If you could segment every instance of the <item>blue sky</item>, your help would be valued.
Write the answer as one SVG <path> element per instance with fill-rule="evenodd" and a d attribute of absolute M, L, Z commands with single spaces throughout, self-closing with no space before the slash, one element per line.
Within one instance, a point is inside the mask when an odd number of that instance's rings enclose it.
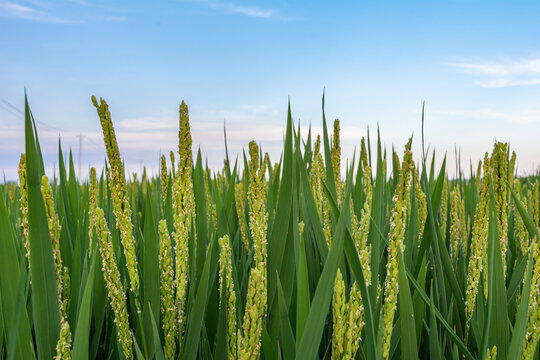
<path fill-rule="evenodd" d="M 22 109 L 26 87 L 39 132 L 49 172 L 57 161 L 57 141 L 60 134 L 64 149 L 72 148 L 77 162 L 79 134 L 83 134 L 82 172 L 85 176 L 89 165 L 101 166 L 105 153 L 98 119 L 89 96 L 104 97 L 109 104 L 123 156 L 129 169 L 138 172 L 142 164 L 157 172 L 158 154 L 176 148 L 178 104 L 184 98 L 189 105 L 195 146 L 200 146 L 210 166 L 220 167 L 223 157 L 223 120 L 227 123 L 230 150 L 235 156 L 253 138 L 277 161 L 285 124 L 289 96 L 294 119 L 321 131 L 321 93 L 326 89 L 326 118 L 341 119 L 344 155 L 351 156 L 368 126 L 374 131 L 379 124 L 384 143 L 400 149 L 414 132 L 416 157 L 419 153 L 421 102 L 426 101 L 426 142 L 442 157 L 446 151 L 451 171 L 455 167 L 454 147 L 461 149 L 462 168 L 469 169 L 469 160 L 475 164 L 492 146 L 495 139 L 509 142 L 518 155 L 518 173 L 531 173 L 538 165 L 540 125 L 540 3 L 531 1 L 407 1 L 353 2 L 197 0 L 165 2 L 0 0 L 0 168 L 10 180 L 16 177 L 17 158 L 24 149 L 22 119 L 17 109 Z"/>

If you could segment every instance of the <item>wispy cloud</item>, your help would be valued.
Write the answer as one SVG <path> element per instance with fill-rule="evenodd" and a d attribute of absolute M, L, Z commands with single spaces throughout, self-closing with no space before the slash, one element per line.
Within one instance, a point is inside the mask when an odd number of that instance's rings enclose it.
<path fill-rule="evenodd" d="M 215 10 L 219 10 L 224 11 L 229 13 L 238 14 L 250 17 L 267 18 L 271 18 L 276 15 L 276 11 L 271 9 L 267 9 L 256 6 L 252 6 L 240 5 L 235 3 L 227 2 L 221 2 L 209 0 L 202 0 L 197 2 Z"/>
<path fill-rule="evenodd" d="M 451 64 L 456 68 L 473 74 L 479 77 L 477 81 L 478 85 L 488 88 L 499 88 L 513 86 L 517 86 L 536 85 L 540 84 L 540 58 L 526 60 L 479 62 L 457 62 Z"/>
<path fill-rule="evenodd" d="M 484 120 L 498 120 L 521 124 L 525 124 L 540 123 L 540 109 L 528 108 L 515 111 L 503 111 L 486 108 L 482 109 L 462 110 L 443 109 L 431 111 L 436 114 L 448 115 L 454 117 Z"/>
<path fill-rule="evenodd" d="M 72 24 L 81 23 L 81 20 L 73 20 L 60 17 L 53 15 L 48 12 L 32 7 L 12 2 L 0 2 L 0 17 L 12 19 L 20 19 L 24 20 L 48 23 L 65 24 Z"/>

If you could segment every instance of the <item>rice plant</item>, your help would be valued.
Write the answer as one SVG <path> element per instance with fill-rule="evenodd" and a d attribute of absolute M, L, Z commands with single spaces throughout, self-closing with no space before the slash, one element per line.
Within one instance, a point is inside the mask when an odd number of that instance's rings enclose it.
<path fill-rule="evenodd" d="M 126 173 L 116 138 L 112 113 L 106 102 L 92 97 L 103 132 L 105 163 L 101 172 L 91 169 L 89 180 L 76 179 L 72 157 L 66 160 L 59 145 L 58 175 L 45 174 L 36 125 L 26 100 L 25 105 L 25 146 L 19 166 L 19 182 L 0 185 L 0 359 L 316 359 L 539 359 L 540 317 L 540 246 L 538 238 L 540 203 L 538 176 L 515 177 L 516 154 L 504 143 L 497 142 L 467 179 L 461 170 L 453 179 L 446 174 L 446 158 L 437 169 L 434 153 L 412 154 L 412 137 L 402 150 L 384 151 L 380 137 L 361 139 L 358 161 L 350 158 L 342 175 L 339 121 L 328 131 L 323 102 L 323 134 L 317 138 L 295 126 L 289 109 L 281 158 L 272 160 L 255 141 L 249 142 L 249 153 L 232 160 L 225 149 L 223 169 L 208 169 L 200 151 L 193 155 L 188 107 L 183 101 L 179 108 L 178 152 L 160 158 L 160 171 L 157 177 Z"/>

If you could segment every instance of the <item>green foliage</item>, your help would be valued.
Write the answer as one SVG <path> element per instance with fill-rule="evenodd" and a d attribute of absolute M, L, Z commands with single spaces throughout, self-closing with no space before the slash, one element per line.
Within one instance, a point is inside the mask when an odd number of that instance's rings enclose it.
<path fill-rule="evenodd" d="M 45 170 L 33 115 L 26 103 L 26 145 L 20 174 L 23 187 L 9 182 L 0 186 L 0 359 L 48 359 L 59 356 L 57 348 L 76 359 L 215 359 L 240 357 L 250 359 L 339 359 L 352 352 L 357 359 L 515 359 L 538 359 L 540 268 L 538 177 L 514 178 L 515 157 L 506 144 L 499 143 L 468 180 L 460 170 L 453 180 L 446 175 L 446 158 L 440 167 L 435 166 L 435 153 L 411 154 L 409 142 L 404 156 L 394 150 L 387 156 L 378 133 L 376 142 L 362 141 L 360 161 L 351 161 L 341 177 L 339 121 L 335 120 L 333 134 L 327 127 L 323 96 L 323 137 L 314 145 L 311 128 L 304 139 L 294 123 L 289 105 L 282 155 L 275 165 L 254 142 L 250 146 L 250 155 L 231 164 L 225 137 L 225 165 L 220 171 L 206 168 L 200 151 L 192 152 L 188 108 L 183 102 L 180 109 L 179 151 L 171 167 L 162 156 L 159 177 L 125 174 L 109 109 L 104 101 L 97 106 L 109 158 L 100 177 L 93 174 L 92 183 L 76 179 L 72 158 L 65 159 L 59 145 L 59 171 L 46 188 L 48 203 L 44 203 L 41 182 Z M 55 223 L 53 245 L 48 216 L 51 203 L 60 228 Z M 60 278 L 54 266 L 60 258 L 66 273 Z"/>

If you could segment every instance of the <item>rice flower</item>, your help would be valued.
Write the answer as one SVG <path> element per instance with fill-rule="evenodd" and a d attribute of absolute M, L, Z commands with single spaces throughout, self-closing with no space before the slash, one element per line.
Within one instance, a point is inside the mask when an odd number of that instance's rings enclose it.
<path fill-rule="evenodd" d="M 348 310 L 345 293 L 345 284 L 342 277 L 341 271 L 338 268 L 335 280 L 332 307 L 333 321 L 332 344 L 332 359 L 344 359 L 345 347 L 345 343 L 346 339 L 345 335 L 347 328 L 347 316 Z"/>
<path fill-rule="evenodd" d="M 371 280 L 370 262 L 371 260 L 371 245 L 366 244 L 369 233 L 369 228 L 371 220 L 371 212 L 373 192 L 371 174 L 371 169 L 368 163 L 364 137 L 361 141 L 361 159 L 362 164 L 365 198 L 359 221 L 356 215 L 351 204 L 351 234 L 360 258 L 364 277 L 366 281 L 366 285 L 370 286 Z"/>
<path fill-rule="evenodd" d="M 460 195 L 460 191 L 458 187 L 454 187 L 450 195 L 450 246 L 451 256 L 454 261 L 457 259 L 460 247 L 465 255 L 466 254 L 467 248 L 466 241 L 467 243 L 467 232 L 465 216 L 464 203 Z"/>
<path fill-rule="evenodd" d="M 426 195 L 422 191 L 421 185 L 417 168 L 413 162 L 412 172 L 414 184 L 415 196 L 415 200 L 418 207 L 418 240 L 421 240 L 423 233 L 427 217 L 427 210 Z M 443 205 L 441 201 L 441 214 L 443 213 Z M 444 188 L 443 189 L 443 195 L 445 195 Z M 446 208 L 446 204 L 444 204 L 444 209 Z M 443 216 L 441 215 L 441 224 Z M 445 210 L 444 214 L 446 214 Z"/>
<path fill-rule="evenodd" d="M 133 226 L 131 220 L 131 207 L 127 197 L 124 167 L 121 159 L 119 150 L 111 117 L 107 103 L 101 98 L 99 106 L 96 97 L 92 96 L 92 101 L 97 110 L 102 127 L 109 165 L 110 165 L 108 174 L 109 186 L 113 205 L 113 209 L 116 219 L 116 225 L 120 232 L 128 272 L 130 281 L 130 289 L 138 299 L 139 289 L 139 281 L 138 268 L 135 245 L 135 239 L 133 235 Z"/>
<path fill-rule="evenodd" d="M 245 250 L 249 252 L 249 241 L 247 233 L 247 227 L 245 213 L 245 207 L 246 205 L 244 187 L 244 183 L 245 182 L 241 181 L 235 185 L 235 196 L 236 210 L 239 223 L 241 239 L 242 243 L 244 246 Z"/>
<path fill-rule="evenodd" d="M 92 255 L 93 245 L 92 241 L 93 237 L 93 229 L 95 228 L 97 219 L 96 218 L 96 209 L 98 205 L 98 192 L 99 192 L 97 183 L 96 172 L 95 168 L 91 166 L 90 173 L 89 196 L 89 254 Z"/>
<path fill-rule="evenodd" d="M 340 132 L 339 119 L 335 119 L 334 123 L 334 127 L 332 147 L 331 153 L 332 159 L 333 170 L 336 188 L 338 205 L 341 201 L 342 192 L 341 171 L 341 155 L 340 136 Z"/>
<path fill-rule="evenodd" d="M 315 201 L 316 206 L 319 214 L 319 217 L 323 218 L 323 208 L 324 198 L 323 187 L 322 183 L 324 178 L 324 165 L 321 152 L 320 154 L 320 135 L 318 135 L 315 143 L 315 147 L 313 157 L 310 173 L 310 183 L 313 194 Z"/>
<path fill-rule="evenodd" d="M 392 146 L 393 160 L 393 164 L 395 168 L 395 171 L 399 174 L 401 170 L 399 156 L 397 152 L 393 150 L 395 149 Z"/>
<path fill-rule="evenodd" d="M 8 185 L 9 187 L 9 198 L 12 203 L 15 201 L 15 197 L 17 186 L 15 183 L 12 183 Z"/>
<path fill-rule="evenodd" d="M 506 253 L 508 246 L 508 239 L 507 235 L 508 229 L 507 212 L 508 199 L 506 183 L 508 176 L 507 160 L 508 154 L 507 144 L 505 143 L 497 142 L 494 147 L 492 158 L 492 172 L 493 176 L 495 201 L 498 224 L 498 230 L 501 247 L 503 264 L 506 274 Z"/>
<path fill-rule="evenodd" d="M 490 183 L 490 162 L 488 154 L 486 152 L 484 162 L 484 177 L 480 189 L 479 197 L 474 218 L 474 224 L 470 248 L 470 254 L 468 266 L 467 287 L 466 293 L 465 310 L 467 325 L 472 316 L 478 291 L 478 285 L 484 264 L 484 259 L 487 248 L 488 224 L 489 191 Z"/>
<path fill-rule="evenodd" d="M 160 178 L 162 201 L 161 208 L 162 206 L 162 211 L 163 213 L 166 203 L 167 196 L 168 180 L 168 174 L 166 160 L 165 155 L 161 156 Z"/>
<path fill-rule="evenodd" d="M 30 249 L 28 231 L 28 192 L 26 170 L 26 161 L 25 154 L 21 154 L 20 160 L 18 168 L 18 172 L 20 185 L 20 208 L 22 215 L 21 227 L 22 229 L 22 236 L 24 243 L 26 251 L 26 255 L 28 260 L 28 266 L 30 266 Z"/>
<path fill-rule="evenodd" d="M 266 264 L 266 245 L 267 215 L 265 207 L 266 197 L 266 189 L 263 181 L 265 173 L 265 164 L 259 165 L 259 156 L 257 144 L 252 140 L 249 145 L 250 155 L 251 159 L 249 163 L 250 169 L 249 175 L 250 179 L 248 194 L 250 209 L 249 215 L 251 232 L 254 244 L 255 254 L 255 264 Z"/>
<path fill-rule="evenodd" d="M 206 209 L 208 222 L 208 226 L 213 225 L 215 230 L 217 227 L 217 219 L 216 204 L 212 203 L 211 199 L 210 174 L 210 170 L 206 170 L 208 171 L 204 171 L 204 180 L 206 200 Z"/>
<path fill-rule="evenodd" d="M 59 339 L 57 343 L 56 348 L 57 353 L 54 360 L 69 360 L 72 358 L 71 347 L 72 338 L 69 324 L 67 320 L 63 320 L 61 326 Z"/>
<path fill-rule="evenodd" d="M 517 206 L 513 201 L 514 223 L 514 238 L 519 247 L 521 251 L 525 256 L 529 250 L 529 237 L 527 229 L 523 220 L 517 208 Z M 527 197 L 521 197 L 521 187 L 518 179 L 514 180 L 514 189 L 517 197 L 526 210 L 528 206 Z"/>
<path fill-rule="evenodd" d="M 266 265 L 267 251 L 266 246 L 267 214 L 265 209 L 266 193 L 264 186 L 265 162 L 259 167 L 259 150 L 257 144 L 252 140 L 249 145 L 250 160 L 249 165 L 249 172 L 250 180 L 248 192 L 248 196 L 250 205 L 250 227 L 253 240 L 254 254 L 254 266 L 251 270 L 248 282 L 247 302 L 243 319 L 243 336 L 238 334 L 238 358 L 243 359 L 258 359 L 260 355 L 262 323 L 266 313 L 267 299 L 267 282 Z"/>
<path fill-rule="evenodd" d="M 299 237 L 300 238 L 302 238 L 305 225 L 303 221 L 298 221 Z"/>
<path fill-rule="evenodd" d="M 537 237 L 531 246 L 531 250 L 533 253 L 533 273 L 531 283 L 531 287 L 529 299 L 529 307 L 527 324 L 527 328 L 523 345 L 522 359 L 532 359 L 538 346 L 538 341 L 540 337 L 540 306 L 539 302 L 540 296 L 540 245 Z"/>
<path fill-rule="evenodd" d="M 392 210 L 390 224 L 388 255 L 383 308 L 383 331 L 382 354 L 383 359 L 388 359 L 393 325 L 394 316 L 397 304 L 398 284 L 398 259 L 399 253 L 403 251 L 404 243 L 405 225 L 410 185 L 411 171 L 413 171 L 412 154 L 410 150 L 411 141 L 410 139 L 406 146 L 398 184 L 392 199 Z"/>
<path fill-rule="evenodd" d="M 326 197 L 324 190 L 325 174 L 325 170 L 323 158 L 320 152 L 320 142 L 321 144 L 320 136 L 317 136 L 313 160 L 310 175 L 310 183 L 315 202 L 321 221 L 326 240 L 329 245 L 332 243 L 332 235 L 328 200 Z"/>
<path fill-rule="evenodd" d="M 354 359 L 359 347 L 361 332 L 364 324 L 363 317 L 364 310 L 362 302 L 361 295 L 357 282 L 354 282 L 351 288 L 348 310 L 348 321 L 345 334 L 345 344 L 344 359 Z"/>
<path fill-rule="evenodd" d="M 174 178 L 176 177 L 175 166 L 175 156 L 173 151 L 171 149 L 170 153 L 171 167 L 172 177 Z"/>
<path fill-rule="evenodd" d="M 476 176 L 479 183 L 479 185 L 481 180 L 482 164 L 482 160 L 479 160 L 477 167 L 477 169 Z"/>
<path fill-rule="evenodd" d="M 220 247 L 219 270 L 220 287 L 219 288 L 220 297 L 226 296 L 227 306 L 227 358 L 232 359 L 236 358 L 237 346 L 237 340 L 236 333 L 237 329 L 236 318 L 236 295 L 234 290 L 234 286 L 232 278 L 232 264 L 231 260 L 232 256 L 230 244 L 229 240 L 229 236 L 225 235 L 218 240 Z"/>
<path fill-rule="evenodd" d="M 487 349 L 486 358 L 484 359 L 489 360 L 496 360 L 497 356 L 497 347 L 495 346 L 493 346 L 491 350 L 489 349 Z"/>
<path fill-rule="evenodd" d="M 441 196 L 440 213 L 440 220 L 441 228 L 443 239 L 445 239 L 446 235 L 447 220 L 448 208 L 448 179 L 445 177 L 444 179 L 442 192 Z M 425 203 L 425 199 L 424 197 L 424 201 Z M 424 219 L 424 223 L 425 225 L 425 221 Z"/>
<path fill-rule="evenodd" d="M 532 214 L 533 221 L 536 227 L 540 225 L 539 220 L 540 222 L 540 208 L 539 185 L 538 180 L 535 180 L 534 183 L 533 187 L 532 194 L 529 198 L 531 202 Z"/>
<path fill-rule="evenodd" d="M 321 138 L 318 134 L 315 144 L 315 150 L 311 167 L 310 177 L 311 187 L 319 215 L 320 216 L 324 234 L 328 246 L 332 245 L 332 220 L 330 214 L 330 205 L 324 191 L 324 185 L 326 178 L 323 158 L 320 152 Z M 338 153 L 341 151 L 339 147 L 339 123 L 338 121 L 337 138 L 337 148 L 334 146 L 332 149 L 332 157 L 336 157 L 331 164 L 335 164 L 338 159 L 341 155 Z M 334 165 L 333 171 L 339 168 Z M 336 139 L 334 139 L 333 145 L 336 144 Z M 336 191 L 337 189 L 337 178 L 336 181 Z M 334 130 L 334 135 L 336 135 L 335 128 Z"/>
<path fill-rule="evenodd" d="M 159 256 L 160 278 L 161 311 L 163 319 L 163 331 L 165 339 L 164 355 L 167 360 L 174 359 L 176 354 L 176 310 L 174 302 L 174 281 L 173 262 L 172 245 L 168 230 L 166 220 L 160 220 L 159 225 Z"/>
<path fill-rule="evenodd" d="M 265 154 L 263 159 L 264 165 L 265 163 L 265 168 L 270 170 L 271 173 L 272 171 L 272 166 L 268 152 L 265 152 Z"/>
<path fill-rule="evenodd" d="M 242 360 L 249 359 L 255 360 L 260 357 L 262 323 L 264 315 L 264 310 L 266 306 L 267 295 L 266 290 L 266 281 L 265 276 L 259 267 L 251 268 L 248 284 L 246 308 L 243 319 L 243 336 L 238 329 L 238 349 L 237 358 Z"/>
<path fill-rule="evenodd" d="M 177 326 L 179 338 L 179 343 L 181 348 L 185 321 L 184 310 L 187 290 L 189 262 L 189 253 L 188 244 L 192 225 L 195 221 L 195 203 L 192 179 L 192 142 L 189 119 L 188 108 L 184 101 L 181 102 L 179 113 L 180 113 L 179 136 L 179 159 L 177 172 L 173 186 L 173 200 L 175 252 L 175 276 L 176 298 L 177 318 Z M 196 234 L 192 234 L 194 238 Z"/>
<path fill-rule="evenodd" d="M 61 228 L 59 220 L 55 210 L 52 191 L 47 176 L 42 176 L 42 184 L 41 188 L 45 206 L 48 221 L 48 225 L 50 236 L 53 253 L 53 258 L 55 267 L 58 297 L 60 313 L 62 318 L 66 316 L 66 311 L 67 299 L 62 300 L 63 288 L 63 273 L 64 269 L 60 252 L 60 245 L 59 241 L 60 235 L 60 228 Z"/>
<path fill-rule="evenodd" d="M 344 305 L 334 309 L 334 332 L 333 339 L 336 343 L 335 351 L 333 351 L 333 358 L 341 358 L 345 359 L 354 358 L 359 345 L 360 335 L 364 324 L 362 319 L 364 310 L 362 300 L 356 280 L 352 285 L 348 303 L 343 299 Z M 371 272 L 370 268 L 371 246 L 367 244 L 367 238 L 369 233 L 372 199 L 371 169 L 368 164 L 367 155 L 364 138 L 362 138 L 361 145 L 361 162 L 363 174 L 365 197 L 360 220 L 356 217 L 351 201 L 351 229 L 352 235 L 362 266 L 362 271 L 367 285 L 369 286 L 371 282 Z M 336 305 L 340 300 L 341 294 L 337 293 L 343 290 L 345 285 L 343 282 L 341 273 L 338 269 L 338 276 L 341 280 L 341 284 L 337 277 L 334 288 L 334 297 Z"/>
<path fill-rule="evenodd" d="M 102 209 L 98 207 L 96 210 L 96 231 L 98 236 L 102 261 L 102 267 L 109 300 L 114 313 L 114 321 L 117 327 L 118 335 L 118 340 L 122 347 L 124 355 L 127 359 L 133 359 L 132 348 L 132 341 L 130 331 L 126 302 L 126 295 L 123 289 L 120 275 L 115 258 L 114 250 L 112 246 L 112 242 L 111 235 L 106 222 L 104 214 Z"/>
<path fill-rule="evenodd" d="M 508 168 L 508 182 L 509 184 L 513 184 L 514 182 L 514 176 L 516 168 L 515 169 L 516 159 L 517 157 L 515 152 L 513 150 L 512 153 L 511 157 L 509 161 Z"/>

